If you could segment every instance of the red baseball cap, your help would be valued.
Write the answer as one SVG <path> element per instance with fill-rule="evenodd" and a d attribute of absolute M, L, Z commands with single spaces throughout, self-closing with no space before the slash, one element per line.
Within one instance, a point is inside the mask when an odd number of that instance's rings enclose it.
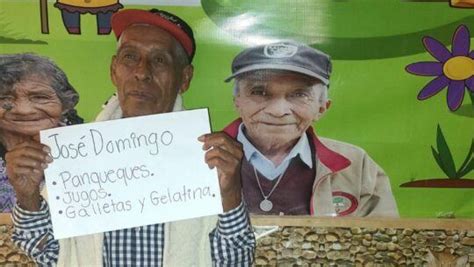
<path fill-rule="evenodd" d="M 166 31 L 170 34 L 182 45 L 188 56 L 189 62 L 191 62 L 194 56 L 196 48 L 193 32 L 190 26 L 183 20 L 177 16 L 168 12 L 162 10 L 154 9 L 148 10 L 150 11 L 135 9 L 126 9 L 114 13 L 111 19 L 111 23 L 113 31 L 118 40 L 124 30 L 129 26 L 135 24 L 144 24 L 156 26 Z"/>

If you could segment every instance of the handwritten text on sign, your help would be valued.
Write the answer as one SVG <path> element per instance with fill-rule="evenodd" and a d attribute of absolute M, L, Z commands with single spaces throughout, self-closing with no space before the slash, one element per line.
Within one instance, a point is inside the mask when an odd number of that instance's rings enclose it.
<path fill-rule="evenodd" d="M 222 212 L 217 174 L 215 170 L 210 170 L 204 162 L 204 153 L 201 142 L 196 139 L 201 135 L 210 132 L 208 113 L 206 109 L 195 110 L 93 123 L 46 130 L 41 132 L 41 142 L 50 147 L 53 161 L 45 171 L 46 183 L 55 239 L 57 239 L 158 223 L 185 219 L 216 214 Z"/>

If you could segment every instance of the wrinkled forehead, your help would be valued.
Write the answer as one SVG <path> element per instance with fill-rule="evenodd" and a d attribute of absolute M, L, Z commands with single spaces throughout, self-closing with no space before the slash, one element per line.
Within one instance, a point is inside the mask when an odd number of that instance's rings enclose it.
<path fill-rule="evenodd" d="M 34 72 L 6 73 L 0 78 L 0 93 L 4 94 L 8 93 L 12 93 L 19 88 L 18 86 L 26 83 L 30 84 L 31 90 L 38 88 L 51 88 L 49 89 L 54 90 L 52 87 L 52 77 L 40 71 Z"/>
<path fill-rule="evenodd" d="M 117 49 L 120 49 L 124 43 L 130 44 L 130 43 L 144 47 L 164 47 L 169 49 L 173 48 L 180 43 L 170 34 L 166 31 L 159 27 L 153 25 L 145 24 L 133 24 L 127 27 L 120 36 L 117 42 Z"/>
<path fill-rule="evenodd" d="M 297 83 L 301 85 L 312 86 L 316 84 L 321 83 L 321 81 L 313 77 L 303 74 L 291 71 L 282 70 L 266 69 L 258 70 L 244 73 L 236 77 L 237 83 L 243 83 L 247 84 L 254 83 L 264 83 L 276 81 L 283 81 Z"/>

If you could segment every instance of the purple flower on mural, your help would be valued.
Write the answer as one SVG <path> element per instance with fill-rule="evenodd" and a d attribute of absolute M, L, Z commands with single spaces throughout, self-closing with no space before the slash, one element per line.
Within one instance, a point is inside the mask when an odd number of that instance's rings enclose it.
<path fill-rule="evenodd" d="M 471 96 L 474 92 L 474 51 L 470 51 L 470 36 L 468 28 L 464 25 L 460 25 L 456 30 L 453 36 L 452 43 L 452 49 L 451 53 L 440 41 L 430 37 L 423 37 L 423 43 L 427 51 L 438 61 L 436 62 L 418 62 L 411 64 L 406 67 L 406 71 L 413 74 L 423 76 L 438 76 L 427 84 L 419 93 L 417 99 L 424 100 L 433 96 L 440 92 L 443 88 L 448 87 L 447 92 L 447 105 L 451 111 L 455 111 L 461 106 L 465 92 L 465 87 L 467 87 Z"/>

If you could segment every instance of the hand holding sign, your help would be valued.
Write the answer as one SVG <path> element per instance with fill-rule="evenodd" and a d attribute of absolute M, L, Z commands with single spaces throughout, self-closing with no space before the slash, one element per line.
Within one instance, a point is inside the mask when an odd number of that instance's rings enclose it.
<path fill-rule="evenodd" d="M 5 154 L 7 175 L 11 184 L 14 188 L 19 205 L 24 209 L 31 211 L 37 211 L 40 207 L 40 185 L 43 180 L 44 175 L 43 171 L 52 160 L 48 153 L 50 149 L 46 146 L 41 144 L 37 141 L 33 140 L 27 140 L 14 147 Z"/>
<path fill-rule="evenodd" d="M 243 156 L 242 145 L 223 132 L 208 134 L 199 137 L 200 141 L 204 142 L 203 149 L 208 151 L 206 152 L 205 159 L 210 168 L 216 167 L 218 174 L 221 194 L 223 201 L 224 212 L 230 210 L 238 206 L 241 201 L 241 178 L 240 174 L 241 166 L 241 161 Z"/>
<path fill-rule="evenodd" d="M 205 133 L 210 132 L 208 114 L 206 110 L 193 110 L 125 119 L 46 130 L 41 132 L 41 140 L 51 148 L 51 155 L 54 161 L 45 171 L 51 213 L 55 238 L 62 238 L 158 223 L 216 214 L 222 212 L 219 185 L 215 170 L 210 170 L 204 162 L 204 152 L 197 138 Z M 222 164 L 215 165 L 220 171 Z"/>

